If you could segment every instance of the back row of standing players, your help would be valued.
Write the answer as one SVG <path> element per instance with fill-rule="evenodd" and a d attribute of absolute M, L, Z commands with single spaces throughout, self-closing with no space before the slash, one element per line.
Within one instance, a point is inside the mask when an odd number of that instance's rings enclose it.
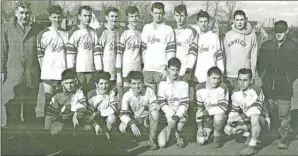
<path fill-rule="evenodd" d="M 52 25 L 38 35 L 38 56 L 41 68 L 41 78 L 44 82 L 46 103 L 50 103 L 49 110 L 45 109 L 46 119 L 46 128 L 54 127 L 53 135 L 62 127 L 52 123 L 55 115 L 60 109 L 57 102 L 62 95 L 58 93 L 52 98 L 52 91 L 62 79 L 62 85 L 73 83 L 64 81 L 73 78 L 71 71 L 65 69 L 70 68 L 75 69 L 77 79 L 82 86 L 83 93 L 87 95 L 89 104 L 94 105 L 89 111 L 104 110 L 99 112 L 106 122 L 106 131 L 110 130 L 115 120 L 114 112 L 117 108 L 112 98 L 115 94 L 101 97 L 100 89 L 96 89 L 90 92 L 95 80 L 96 88 L 100 88 L 110 81 L 113 86 L 128 87 L 139 86 L 144 81 L 150 88 L 143 92 L 147 96 L 141 96 L 151 104 L 149 108 L 140 106 L 140 99 L 133 96 L 134 92 L 130 90 L 122 97 L 120 120 L 122 121 L 119 127 L 120 131 L 124 133 L 129 125 L 134 135 L 139 136 L 141 132 L 136 125 L 139 121 L 126 114 L 131 110 L 136 119 L 141 118 L 141 122 L 150 127 L 149 144 L 153 150 L 157 148 L 155 134 L 158 122 L 159 109 L 163 110 L 167 118 L 168 126 L 162 130 L 158 137 L 158 147 L 165 147 L 171 132 L 174 127 L 178 146 L 183 146 L 184 142 L 180 134 L 187 119 L 187 110 L 189 106 L 189 84 L 198 84 L 196 90 L 196 100 L 199 108 L 196 115 L 198 127 L 197 141 L 202 144 L 209 140 L 214 123 L 214 142 L 216 147 L 222 147 L 221 131 L 227 118 L 226 113 L 228 109 L 229 91 L 226 86 L 219 82 L 224 72 L 233 88 L 237 86 L 237 78 L 242 74 L 241 80 L 248 83 L 243 87 L 252 99 L 245 99 L 240 92 L 234 95 L 234 99 L 246 103 L 242 106 L 236 106 L 233 110 L 237 113 L 240 108 L 245 112 L 241 115 L 232 115 L 236 121 L 252 119 L 253 128 L 252 137 L 246 123 L 239 127 L 227 125 L 225 130 L 227 134 L 236 133 L 246 131 L 245 136 L 251 136 L 248 148 L 242 151 L 244 155 L 255 153 L 257 142 L 261 129 L 260 124 L 264 98 L 261 89 L 248 88 L 255 75 L 257 58 L 257 38 L 246 18 L 245 13 L 241 10 L 235 11 L 233 30 L 227 33 L 222 47 L 218 36 L 210 30 L 208 26 L 210 18 L 207 12 L 202 11 L 197 14 L 197 20 L 199 27 L 198 31 L 186 24 L 187 11 L 185 5 L 179 5 L 174 8 L 174 17 L 177 24 L 174 29 L 163 21 L 164 9 L 164 4 L 157 2 L 152 4 L 151 11 L 153 18 L 153 22 L 145 25 L 141 31 L 139 27 L 139 12 L 137 8 L 132 6 L 127 8 L 126 13 L 128 24 L 124 29 L 117 26 L 119 10 L 113 7 L 107 8 L 105 17 L 106 21 L 97 31 L 89 26 L 92 16 L 92 9 L 88 6 L 79 7 L 78 14 L 79 24 L 67 32 L 61 29 L 62 10 L 60 6 L 52 6 L 49 10 L 49 15 Z M 82 93 L 75 93 L 79 107 L 71 107 L 75 113 L 72 124 L 76 125 L 81 117 L 80 111 L 83 107 L 79 105 L 85 103 Z M 92 122 L 96 132 L 102 131 L 102 127 L 96 122 Z M 96 112 L 88 117 L 89 123 L 95 119 Z M 60 110 L 65 113 L 66 106 Z M 201 121 L 204 116 L 204 125 Z M 159 95 L 154 100 L 154 95 Z M 268 118 L 266 114 L 262 116 Z M 234 124 L 234 120 L 229 122 Z M 225 55 L 222 50 L 225 49 Z"/>

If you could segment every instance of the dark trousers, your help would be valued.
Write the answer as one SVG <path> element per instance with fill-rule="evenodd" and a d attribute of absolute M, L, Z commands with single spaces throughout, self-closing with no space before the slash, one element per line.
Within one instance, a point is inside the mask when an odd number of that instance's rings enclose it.
<path fill-rule="evenodd" d="M 282 141 L 286 141 L 288 138 L 289 133 L 292 131 L 291 126 L 291 115 L 290 111 L 291 107 L 291 102 L 290 100 L 288 101 L 277 99 L 279 100 L 268 100 L 269 104 L 271 108 L 271 112 L 272 112 L 271 116 L 274 118 L 275 115 L 273 114 L 277 114 L 277 116 L 280 121 L 280 123 L 278 123 L 279 127 L 279 131 L 280 135 Z M 272 120 L 274 120 L 273 118 Z"/>
<path fill-rule="evenodd" d="M 9 100 L 7 104 L 6 103 L 7 115 L 7 122 L 8 126 L 18 126 L 21 122 L 21 114 L 22 104 L 23 106 L 23 117 L 24 119 L 23 124 L 28 127 L 36 124 L 36 114 L 35 109 L 37 105 L 37 97 L 39 88 L 29 88 L 24 85 L 21 85 L 21 84 L 14 87 L 15 96 L 13 99 Z"/>

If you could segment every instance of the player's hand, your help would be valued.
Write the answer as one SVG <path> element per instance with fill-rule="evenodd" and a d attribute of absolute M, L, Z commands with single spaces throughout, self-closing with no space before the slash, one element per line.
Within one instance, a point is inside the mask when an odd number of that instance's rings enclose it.
<path fill-rule="evenodd" d="M 268 131 L 270 131 L 271 127 L 271 121 L 269 117 L 266 117 L 265 120 L 267 123 L 268 127 Z"/>
<path fill-rule="evenodd" d="M 166 79 L 167 75 L 168 75 L 168 71 L 165 69 L 164 69 L 161 76 L 162 79 Z"/>
<path fill-rule="evenodd" d="M 143 105 L 141 108 L 140 108 L 134 113 L 135 117 L 135 118 L 139 118 L 142 113 L 144 112 L 145 108 Z"/>
<path fill-rule="evenodd" d="M 1 81 L 2 85 L 6 80 L 7 78 L 7 73 L 1 73 Z"/>
<path fill-rule="evenodd" d="M 74 114 L 72 119 L 73 119 L 74 128 L 75 127 L 79 125 L 79 122 L 77 118 L 77 112 L 75 112 L 75 114 Z"/>
<path fill-rule="evenodd" d="M 99 125 L 96 125 L 95 128 L 95 132 L 97 136 L 102 135 L 103 134 L 103 130 L 102 129 Z"/>
<path fill-rule="evenodd" d="M 139 137 L 141 136 L 141 133 L 139 129 L 136 125 L 137 124 L 132 124 L 131 127 L 132 133 L 133 131 L 134 136 Z"/>
<path fill-rule="evenodd" d="M 196 118 L 199 118 L 203 117 L 203 111 L 198 111 L 196 114 Z"/>
<path fill-rule="evenodd" d="M 175 128 L 177 122 L 176 121 L 172 119 L 172 120 L 169 121 L 168 125 L 171 129 Z"/>
<path fill-rule="evenodd" d="M 122 77 L 123 76 L 117 75 L 117 84 L 121 87 L 122 87 L 123 81 Z"/>

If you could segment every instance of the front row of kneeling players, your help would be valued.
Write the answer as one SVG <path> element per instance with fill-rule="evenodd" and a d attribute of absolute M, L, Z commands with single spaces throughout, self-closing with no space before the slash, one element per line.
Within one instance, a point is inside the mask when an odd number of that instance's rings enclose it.
<path fill-rule="evenodd" d="M 249 69 L 240 69 L 238 75 L 238 80 L 240 88 L 235 89 L 231 95 L 232 107 L 228 112 L 229 90 L 222 81 L 222 74 L 220 68 L 213 67 L 208 70 L 207 77 L 207 82 L 196 85 L 196 95 L 197 111 L 196 116 L 197 128 L 197 142 L 202 145 L 209 141 L 212 135 L 213 136 L 215 147 L 222 147 L 222 142 L 223 130 L 227 135 L 238 134 L 242 133 L 245 137 L 250 138 L 248 146 L 241 154 L 256 153 L 256 147 L 265 118 L 268 119 L 268 115 L 262 110 L 263 106 L 264 96 L 261 89 L 252 85 L 252 71 Z M 149 138 L 148 142 L 152 150 L 165 147 L 169 141 L 171 132 L 174 131 L 178 147 L 184 147 L 184 140 L 181 135 L 184 125 L 188 119 L 189 95 L 189 84 L 179 79 L 179 71 L 182 63 L 175 57 L 168 61 L 168 75 L 165 80 L 161 81 L 158 87 L 158 96 L 154 93 L 153 89 L 144 85 L 144 80 L 142 72 L 136 71 L 131 71 L 128 76 L 128 81 L 130 85 L 130 89 L 123 95 L 120 110 L 120 122 L 119 129 L 121 133 L 126 133 L 131 131 L 133 135 L 137 137 L 141 136 L 141 128 L 149 128 Z M 85 130 L 89 130 L 93 129 L 97 135 L 103 134 L 107 139 L 111 139 L 111 131 L 116 122 L 116 116 L 118 102 L 117 91 L 110 88 L 110 74 L 107 72 L 99 72 L 94 75 L 93 81 L 96 87 L 85 96 L 76 84 L 76 77 L 75 71 L 68 69 L 62 73 L 62 88 L 57 90 L 56 94 L 53 96 L 47 112 L 45 128 L 50 130 L 52 135 L 56 135 L 62 131 L 64 124 L 72 124 L 75 132 L 78 126 L 83 125 Z M 159 121 L 159 116 L 164 114 L 168 125 L 159 125 L 164 127 L 156 137 L 157 128 Z"/>

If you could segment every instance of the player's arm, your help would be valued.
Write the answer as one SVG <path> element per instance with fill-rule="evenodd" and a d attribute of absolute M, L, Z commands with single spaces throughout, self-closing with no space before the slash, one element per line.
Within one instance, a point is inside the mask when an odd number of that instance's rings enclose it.
<path fill-rule="evenodd" d="M 83 92 L 84 91 L 79 90 L 76 94 L 77 98 L 77 101 L 75 101 L 76 103 L 76 111 L 79 112 L 85 112 L 87 110 L 88 102 L 86 97 Z"/>
<path fill-rule="evenodd" d="M 162 111 L 168 116 L 172 117 L 175 113 L 175 111 L 173 110 L 168 106 L 165 94 L 165 88 L 164 83 L 161 82 L 158 87 L 158 99 L 159 109 L 160 107 Z"/>
<path fill-rule="evenodd" d="M 221 93 L 219 93 L 219 97 L 218 104 L 212 107 L 207 110 L 204 110 L 203 115 L 206 116 L 211 116 L 217 114 L 222 114 L 227 112 L 228 106 L 229 96 L 228 92 L 228 88 L 226 87 L 224 88 L 223 88 Z"/>
<path fill-rule="evenodd" d="M 44 55 L 45 54 L 45 50 L 46 46 L 45 39 L 43 36 L 44 32 L 40 32 L 37 37 L 37 51 L 38 59 L 40 67 L 42 67 Z"/>
<path fill-rule="evenodd" d="M 240 114 L 239 113 L 241 109 L 239 105 L 236 100 L 236 95 L 234 92 L 231 97 L 232 104 L 231 107 L 231 111 L 229 113 L 228 117 L 230 118 L 234 117 L 238 117 Z"/>
<path fill-rule="evenodd" d="M 69 40 L 66 46 L 66 56 L 67 68 L 75 68 L 76 57 L 78 50 L 77 52 L 78 45 L 79 39 L 78 41 L 77 33 L 74 31 L 70 31 L 69 36 Z"/>
<path fill-rule="evenodd" d="M 264 95 L 262 91 L 262 90 L 258 91 L 257 90 L 258 97 L 252 104 L 252 105 L 248 107 L 247 111 L 242 114 L 240 114 L 241 119 L 243 119 L 243 120 L 247 118 L 249 118 L 254 115 L 261 115 L 263 106 L 262 105 L 264 101 Z"/>
<path fill-rule="evenodd" d="M 169 60 L 173 57 L 175 57 L 176 53 L 176 42 L 174 30 L 171 27 L 167 33 L 167 37 L 166 35 L 167 41 L 166 52 L 167 60 Z"/>
<path fill-rule="evenodd" d="M 187 65 L 186 74 L 191 74 L 197 58 L 198 48 L 198 44 L 197 46 L 199 34 L 197 34 L 193 33 L 191 36 L 190 42 L 191 41 L 189 49 L 189 53 L 187 57 L 188 57 Z"/>
<path fill-rule="evenodd" d="M 180 117 L 181 119 L 185 113 L 186 114 L 189 107 L 189 88 L 188 83 L 185 83 L 185 81 L 181 87 L 180 97 L 181 97 L 179 102 L 180 104 L 177 111 L 172 117 L 174 120 L 179 121 Z"/>
<path fill-rule="evenodd" d="M 122 77 L 123 59 L 123 55 L 125 48 L 125 36 L 123 32 L 120 32 L 120 38 L 117 43 L 117 47 L 115 48 L 117 48 L 116 57 L 116 67 L 117 79 L 121 79 Z"/>
<path fill-rule="evenodd" d="M 50 104 L 48 106 L 47 116 L 51 116 L 55 118 L 58 118 L 60 113 L 60 109 L 57 97 L 58 96 L 54 95 L 51 100 Z"/>
<path fill-rule="evenodd" d="M 223 74 L 225 72 L 224 63 L 224 54 L 221 48 L 219 37 L 216 34 L 215 37 L 216 35 L 215 40 L 216 40 L 215 45 L 215 50 L 214 59 L 216 62 L 217 67 L 222 71 Z"/>
<path fill-rule="evenodd" d="M 253 46 L 252 44 L 251 53 L 251 69 L 253 74 L 253 78 L 255 76 L 256 72 L 257 61 L 258 53 L 258 43 L 256 35 L 254 33 L 252 40 Z"/>
<path fill-rule="evenodd" d="M 102 35 L 101 34 L 97 32 L 97 34 L 95 36 L 95 47 L 93 55 L 94 55 L 94 59 L 95 69 L 98 71 L 103 70 L 103 47 L 101 43 L 101 36 L 98 35 Z"/>
<path fill-rule="evenodd" d="M 147 50 L 148 37 L 146 27 L 146 25 L 145 25 L 142 31 L 141 36 L 141 46 L 140 50 L 141 48 L 140 52 L 141 54 L 142 68 L 144 65 L 145 59 L 144 57 Z"/>
<path fill-rule="evenodd" d="M 1 74 L 6 73 L 7 73 L 7 68 L 6 66 L 8 58 L 8 49 L 9 51 L 8 37 L 7 30 L 5 26 L 6 25 L 2 25 L 1 34 L 1 42 L 2 40 L 1 45 Z M 2 80 L 3 83 L 6 80 Z"/>

